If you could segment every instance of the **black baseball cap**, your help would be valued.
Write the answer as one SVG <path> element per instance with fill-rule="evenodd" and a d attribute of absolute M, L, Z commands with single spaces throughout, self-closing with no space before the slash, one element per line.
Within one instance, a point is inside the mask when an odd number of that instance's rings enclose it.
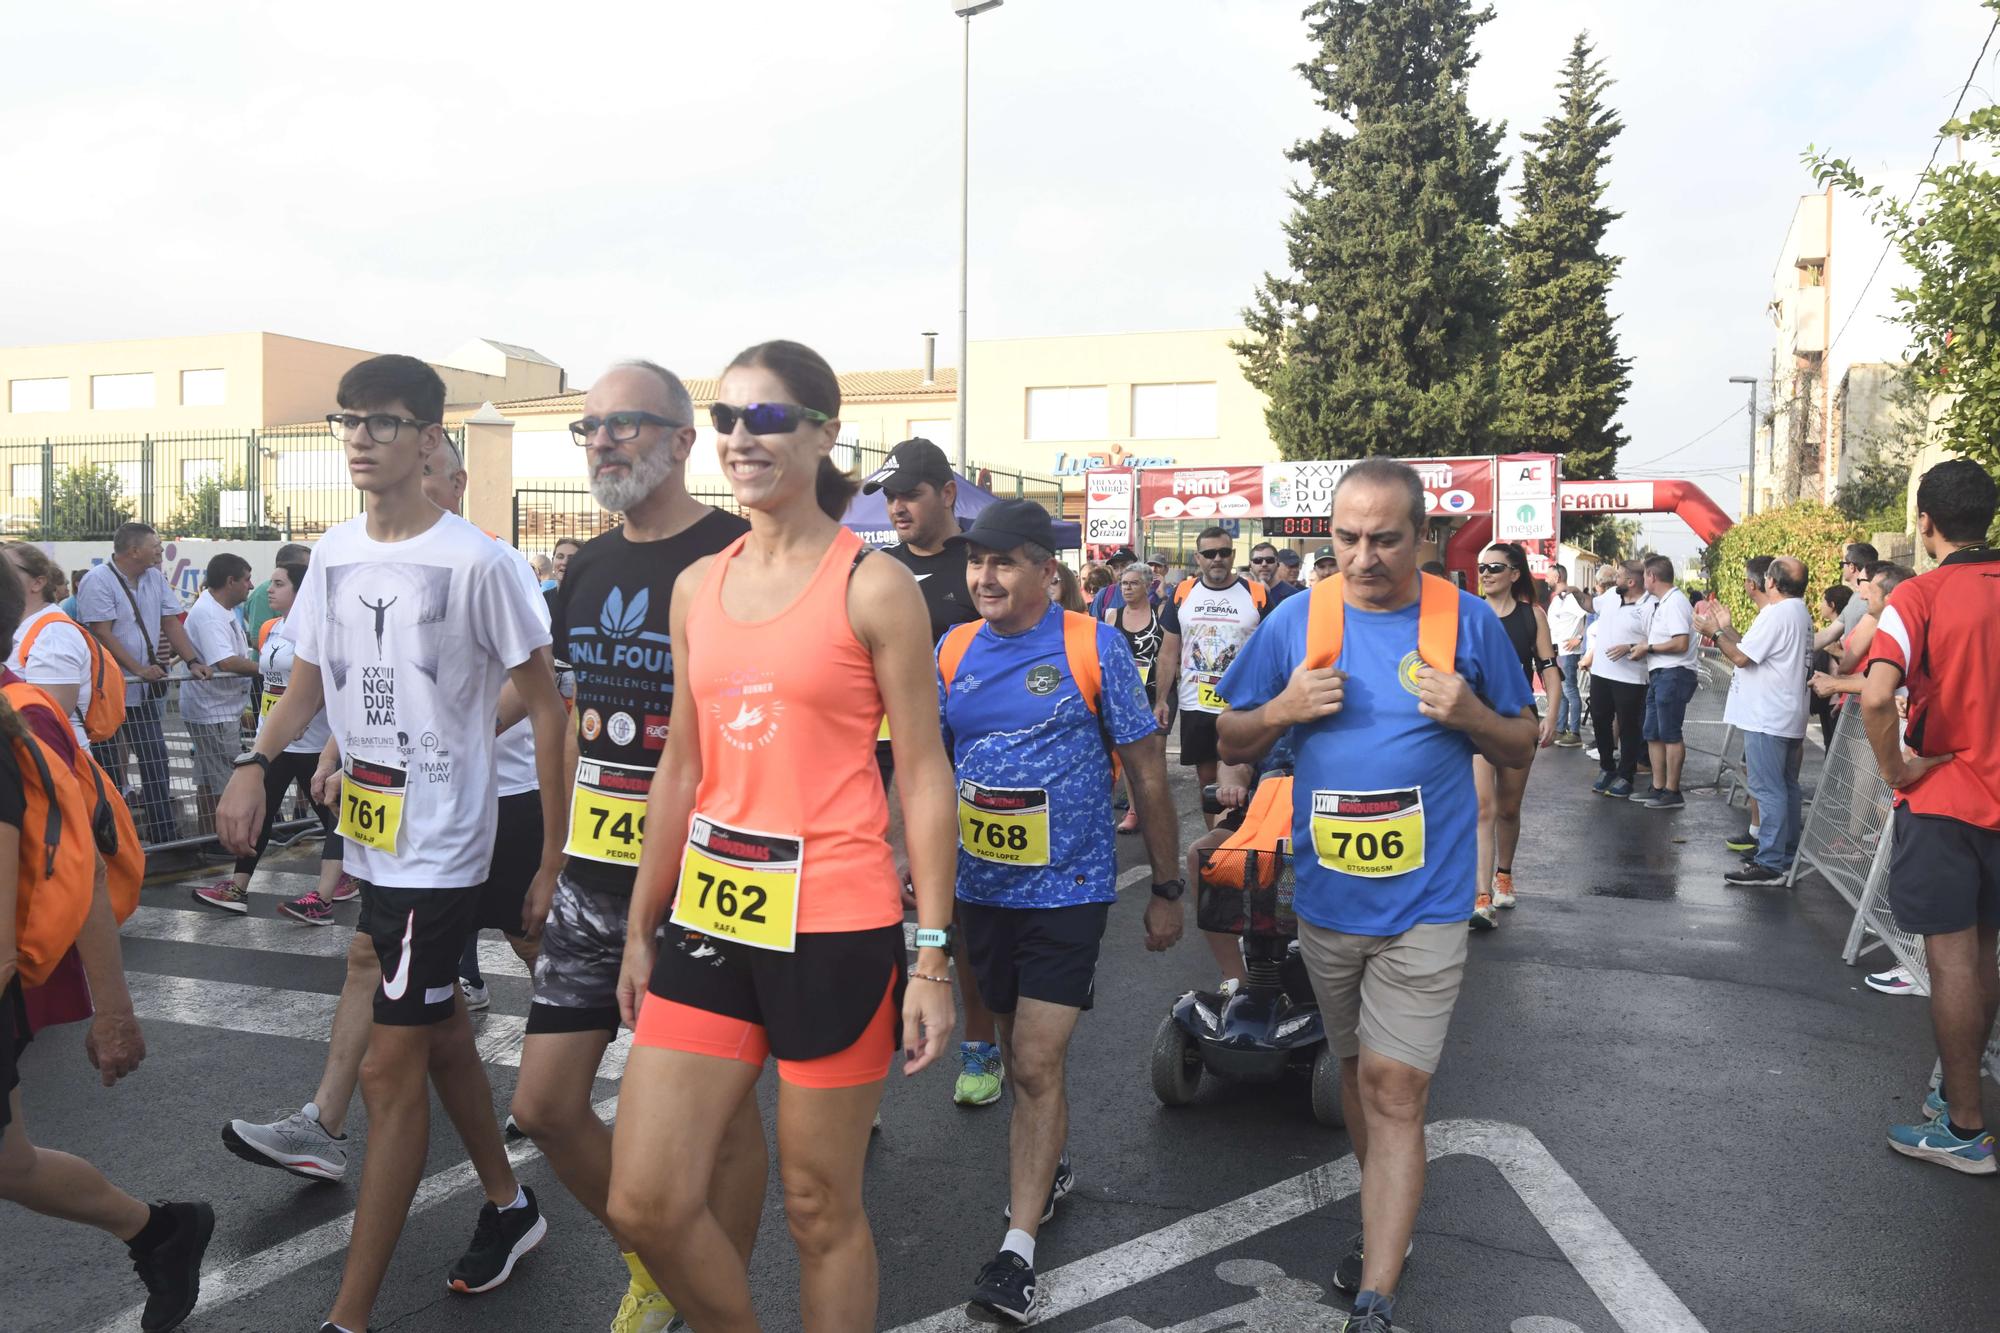
<path fill-rule="evenodd" d="M 941 488 L 956 477 L 944 452 L 933 441 L 915 436 L 896 445 L 877 469 L 864 479 L 861 490 L 868 495 L 886 489 L 896 493 L 909 493 L 927 481 Z"/>
<path fill-rule="evenodd" d="M 1281 565 L 1292 568 L 1299 568 L 1302 564 L 1302 558 L 1298 552 L 1291 548 L 1281 548 L 1278 553 L 1277 559 Z"/>
<path fill-rule="evenodd" d="M 1137 562 L 1137 555 L 1131 547 L 1125 546 L 1119 548 L 1106 557 L 1106 564 L 1128 564 Z"/>
<path fill-rule="evenodd" d="M 1315 566 L 1322 561 L 1337 560 L 1334 548 L 1330 546 L 1324 546 L 1315 552 L 1314 561 Z"/>
<path fill-rule="evenodd" d="M 1048 512 L 1035 502 L 1023 499 L 997 501 L 980 511 L 963 537 L 969 545 L 993 551 L 1009 551 L 1031 542 L 1053 552 L 1058 546 L 1054 523 Z"/>

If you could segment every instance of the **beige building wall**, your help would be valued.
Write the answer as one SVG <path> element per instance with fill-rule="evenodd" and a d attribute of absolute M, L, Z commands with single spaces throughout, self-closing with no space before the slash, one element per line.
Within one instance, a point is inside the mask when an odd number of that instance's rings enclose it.
<path fill-rule="evenodd" d="M 162 434 L 227 429 L 239 430 L 288 418 L 268 416 L 266 405 L 266 334 L 250 333 L 177 338 L 0 348 L 0 438 Z M 93 377 L 151 374 L 152 407 L 102 408 L 93 406 Z M 184 372 L 222 371 L 221 403 L 197 405 L 183 403 Z M 14 411 L 34 390 L 27 381 L 66 380 L 68 404 L 60 410 Z M 368 355 L 351 349 L 327 349 L 357 357 Z M 313 349 L 325 344 L 302 344 Z"/>

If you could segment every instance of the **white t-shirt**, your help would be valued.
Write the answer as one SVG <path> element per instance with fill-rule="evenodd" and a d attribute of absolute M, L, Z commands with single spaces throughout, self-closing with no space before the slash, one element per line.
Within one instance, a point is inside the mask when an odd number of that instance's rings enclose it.
<path fill-rule="evenodd" d="M 497 738 L 495 755 L 499 797 L 506 797 L 540 790 L 533 741 L 532 721 L 525 718 Z M 511 564 L 515 566 L 531 596 L 531 602 L 545 632 L 551 626 L 548 605 L 539 580 L 523 554 L 503 542 L 499 544 Z"/>
<path fill-rule="evenodd" d="M 282 694 L 289 684 L 296 655 L 296 646 L 283 617 L 274 622 L 260 650 L 259 658 L 265 683 L 266 693 Z M 316 754 L 323 750 L 331 733 L 323 705 L 315 714 L 300 737 L 286 747 L 286 752 Z M 263 711 L 259 700 L 260 730 L 262 726 Z"/>
<path fill-rule="evenodd" d="M 329 726 L 347 765 L 362 762 L 401 775 L 403 804 L 396 851 L 392 854 L 346 840 L 347 872 L 378 885 L 418 889 L 474 887 L 488 877 L 497 816 L 494 717 L 505 673 L 551 641 L 512 562 L 516 557 L 465 519 L 442 512 L 429 529 L 407 540 L 387 544 L 368 537 L 365 515 L 343 522 L 321 537 L 289 620 L 297 659 L 319 665 L 325 688 Z"/>
<path fill-rule="evenodd" d="M 76 706 L 69 720 L 79 744 L 89 744 L 81 719 L 87 712 L 92 697 L 90 648 L 83 638 L 88 632 L 67 619 L 56 605 L 47 605 L 23 620 L 16 631 L 13 651 L 6 664 L 29 683 L 40 685 L 58 684 L 78 686 Z M 20 651 L 36 625 L 54 616 L 57 622 L 44 626 L 33 642 L 31 655 L 25 662 Z"/>
<path fill-rule="evenodd" d="M 1808 714 L 1808 664 L 1814 630 L 1810 613 L 1803 598 L 1788 597 L 1762 607 L 1738 648 L 1753 664 L 1735 669 L 1725 708 L 1725 721 L 1741 730 L 1785 738 L 1802 738 L 1806 733 Z"/>
<path fill-rule="evenodd" d="M 1693 608 L 1685 593 L 1675 586 L 1663 596 L 1648 594 L 1640 604 L 1646 608 L 1646 643 L 1656 645 L 1680 635 L 1687 635 L 1686 647 L 1679 653 L 1649 653 L 1643 660 L 1648 672 L 1674 667 L 1694 667 L 1699 659 L 1699 643 L 1693 631 Z"/>
<path fill-rule="evenodd" d="M 201 660 L 212 667 L 228 657 L 249 658 L 249 646 L 243 626 L 233 611 L 219 604 L 212 592 L 205 589 L 189 612 L 184 626 Z M 212 724 L 238 719 L 249 702 L 250 678 L 217 669 L 208 682 L 190 678 L 181 684 L 180 711 L 185 721 Z"/>
<path fill-rule="evenodd" d="M 1615 590 L 1598 600 L 1598 618 L 1593 626 L 1594 638 L 1592 675 L 1610 681 L 1644 685 L 1647 677 L 1644 659 L 1634 660 L 1630 658 L 1615 661 L 1606 650 L 1615 645 L 1635 645 L 1646 641 L 1645 622 L 1646 607 L 1642 601 L 1624 604 Z"/>
<path fill-rule="evenodd" d="M 1261 610 L 1246 582 L 1240 578 L 1221 590 L 1209 588 L 1197 578 L 1187 597 L 1176 603 L 1170 596 L 1160 609 L 1164 630 L 1181 636 L 1179 706 L 1184 711 L 1214 714 L 1222 711 L 1221 699 L 1213 690 L 1273 603 L 1266 601 Z"/>
<path fill-rule="evenodd" d="M 169 586 L 159 567 L 149 568 L 130 584 L 111 562 L 93 566 L 77 584 L 78 618 L 85 626 L 110 621 L 114 638 L 125 648 L 135 663 L 142 666 L 158 656 L 148 650 L 160 640 L 162 620 L 165 616 L 179 616 L 184 609 L 179 596 Z M 142 701 L 143 682 L 134 682 L 127 685 L 126 702 L 129 707 Z M 140 617 L 134 617 L 135 604 Z"/>
<path fill-rule="evenodd" d="M 1578 594 L 1572 590 L 1552 597 L 1546 610 L 1552 641 L 1558 655 L 1565 654 L 1564 643 L 1577 636 L 1587 613 Z"/>

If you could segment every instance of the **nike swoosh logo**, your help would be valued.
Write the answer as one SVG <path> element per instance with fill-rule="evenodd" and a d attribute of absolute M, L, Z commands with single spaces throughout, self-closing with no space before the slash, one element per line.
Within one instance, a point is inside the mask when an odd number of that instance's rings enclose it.
<path fill-rule="evenodd" d="M 919 573 L 914 576 L 917 582 L 921 582 L 927 579 L 932 575 L 928 572 L 924 573 Z"/>
<path fill-rule="evenodd" d="M 401 956 L 394 976 L 384 976 L 383 991 L 388 1000 L 395 1001 L 403 999 L 408 987 L 411 956 L 410 947 L 413 936 L 415 914 L 413 909 L 408 915 L 401 945 Z"/>

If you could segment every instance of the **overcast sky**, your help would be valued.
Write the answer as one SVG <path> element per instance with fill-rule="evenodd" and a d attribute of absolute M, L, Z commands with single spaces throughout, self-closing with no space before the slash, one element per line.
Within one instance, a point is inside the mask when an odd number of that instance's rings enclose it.
<path fill-rule="evenodd" d="M 940 359 L 955 360 L 960 31 L 949 0 L 659 0 L 647 4 L 65 3 L 13 7 L 0 57 L 0 344 L 26 344 L 260 329 L 435 357 L 475 334 L 537 347 L 586 384 L 611 359 L 643 353 L 693 374 L 712 373 L 747 342 L 782 335 L 812 342 L 843 370 L 917 365 L 922 329 L 941 330 Z M 1471 89 L 1477 113 L 1507 122 L 1509 154 L 1554 106 L 1553 82 L 1575 32 L 1591 29 L 1626 125 L 1611 173 L 1612 249 L 1627 259 L 1613 302 L 1634 376 L 1625 471 L 1695 476 L 1733 513 L 1746 432 L 1742 415 L 1685 449 L 1742 400 L 1730 374 L 1769 374 L 1771 274 L 1797 197 L 1814 187 L 1798 156 L 1810 142 L 1832 147 L 1872 175 L 1907 184 L 1925 157 L 1993 17 L 1973 0 L 1687 0 L 1675 5 L 1499 0 Z M 1281 264 L 1288 144 L 1322 124 L 1293 65 L 1310 54 L 1298 0 L 1014 0 L 974 21 L 972 337 L 985 338 L 1231 325 L 1265 269 Z M 1893 259 L 1835 350 L 1835 363 L 1895 357 L 1903 343 L 1888 323 Z M 1838 214 L 1830 279 L 1838 330 L 1882 244 Z M 1695 546 L 1675 522 L 1648 524 L 1670 553 Z M 1990 55 L 1974 85 L 1996 88 Z"/>

